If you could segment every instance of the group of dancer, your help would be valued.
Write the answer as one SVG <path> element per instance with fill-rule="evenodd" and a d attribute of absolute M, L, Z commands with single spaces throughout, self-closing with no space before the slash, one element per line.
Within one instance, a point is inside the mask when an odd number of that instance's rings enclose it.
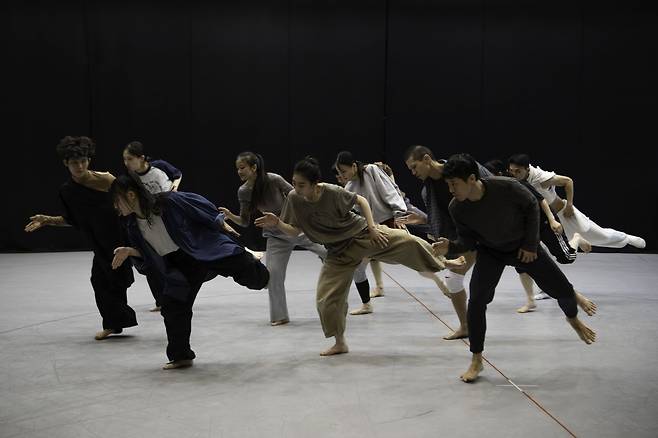
<path fill-rule="evenodd" d="M 263 158 L 255 152 L 242 152 L 234 161 L 242 184 L 238 190 L 239 214 L 217 206 L 201 195 L 178 190 L 183 174 L 167 161 L 150 159 L 139 141 L 123 147 L 123 160 L 128 173 L 115 177 L 109 173 L 89 170 L 96 146 L 89 137 L 64 137 L 55 149 L 71 177 L 58 191 L 63 210 L 62 216 L 33 215 L 25 229 L 28 233 L 47 225 L 76 227 L 87 235 L 94 253 L 91 281 L 104 328 L 94 336 L 99 341 L 137 324 L 135 312 L 128 304 L 127 289 L 134 281 L 132 267 L 144 274 L 164 322 L 168 341 L 166 370 L 191 366 L 196 356 L 189 344 L 194 301 L 202 284 L 220 274 L 252 290 L 268 289 L 271 326 L 290 323 L 285 288 L 286 269 L 295 246 L 315 252 L 322 262 L 317 285 L 316 305 L 324 335 L 335 343 L 320 354 L 326 356 L 349 352 L 346 336 L 347 297 L 353 280 L 363 304 L 349 313 L 355 316 L 373 313 L 372 298 L 384 295 L 381 263 L 401 264 L 432 280 L 452 302 L 460 327 L 444 339 L 468 338 L 473 360 L 461 379 L 468 383 L 476 380 L 481 371 L 486 327 L 486 311 L 505 266 L 516 267 L 529 300 L 518 312 L 535 310 L 533 281 L 550 297 L 555 298 L 571 326 L 586 344 L 594 342 L 597 335 L 578 318 L 578 306 L 590 316 L 596 312 L 596 305 L 576 290 L 539 243 L 543 243 L 560 264 L 574 262 L 578 249 L 588 253 L 592 246 L 620 247 L 628 244 L 641 248 L 645 245 L 641 238 L 598 226 L 573 206 L 573 179 L 531 166 L 527 155 L 514 155 L 505 163 L 496 159 L 483 166 L 467 154 L 452 155 L 448 160 L 438 160 L 426 146 L 411 146 L 403 156 L 407 169 L 423 182 L 422 195 L 426 212 L 412 205 L 396 183 L 390 167 L 383 163 L 363 164 L 347 151 L 340 152 L 332 166 L 338 185 L 322 182 L 320 163 L 310 156 L 295 163 L 291 183 L 279 174 L 266 171 Z M 261 228 L 266 239 L 265 262 L 238 241 L 239 234 L 226 221 L 242 228 L 253 224 Z M 377 286 L 371 290 L 365 270 L 370 264 Z M 468 294 L 463 277 L 473 268 Z M 565 187 L 566 201 L 558 196 L 554 187 Z"/>

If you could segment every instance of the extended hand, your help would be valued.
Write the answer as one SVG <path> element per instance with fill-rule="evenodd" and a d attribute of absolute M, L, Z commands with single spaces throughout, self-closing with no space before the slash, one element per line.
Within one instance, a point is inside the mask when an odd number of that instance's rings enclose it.
<path fill-rule="evenodd" d="M 30 217 L 30 222 L 25 226 L 24 231 L 27 232 L 31 232 L 36 230 L 47 224 L 49 216 L 38 214 Z"/>
<path fill-rule="evenodd" d="M 263 215 L 255 220 L 254 223 L 257 227 L 264 228 L 271 228 L 276 227 L 280 220 L 279 217 L 272 213 L 264 212 Z"/>
<path fill-rule="evenodd" d="M 424 224 L 426 223 L 426 219 L 422 216 L 416 213 L 412 212 L 408 214 L 400 217 L 396 219 L 396 223 L 398 221 L 403 224 L 412 225 Z"/>
<path fill-rule="evenodd" d="M 521 262 L 525 263 L 529 263 L 535 261 L 538 257 L 536 252 L 527 251 L 521 248 L 520 248 L 518 252 L 518 259 L 522 261 Z"/>
<path fill-rule="evenodd" d="M 132 248 L 130 247 L 119 247 L 114 250 L 114 257 L 111 265 L 114 270 L 120 267 L 124 262 L 130 255 Z"/>
<path fill-rule="evenodd" d="M 558 234 L 562 234 L 563 230 L 563 229 L 562 225 L 558 222 L 556 221 L 552 221 L 550 224 L 551 229 L 556 233 Z"/>

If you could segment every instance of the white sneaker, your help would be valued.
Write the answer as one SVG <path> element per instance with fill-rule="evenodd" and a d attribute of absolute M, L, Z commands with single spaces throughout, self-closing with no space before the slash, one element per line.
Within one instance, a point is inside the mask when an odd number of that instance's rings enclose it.
<path fill-rule="evenodd" d="M 548 299 L 552 298 L 549 295 L 542 291 L 541 291 L 535 295 L 534 298 L 536 300 L 541 300 Z"/>
<path fill-rule="evenodd" d="M 631 235 L 627 235 L 627 242 L 628 244 L 637 248 L 642 249 L 646 247 L 646 243 L 644 239 L 640 237 Z"/>

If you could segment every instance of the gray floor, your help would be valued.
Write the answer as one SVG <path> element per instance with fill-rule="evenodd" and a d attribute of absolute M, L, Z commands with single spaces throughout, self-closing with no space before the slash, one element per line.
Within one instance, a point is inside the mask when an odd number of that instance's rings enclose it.
<path fill-rule="evenodd" d="M 512 268 L 507 269 L 488 312 L 489 327 L 485 355 L 490 362 L 478 382 L 468 386 L 457 379 L 471 357 L 464 342 L 439 339 L 456 320 L 449 302 L 433 288 L 431 282 L 400 266 L 385 266 L 386 296 L 375 300 L 375 314 L 348 318 L 349 354 L 322 359 L 317 353 L 331 344 L 323 338 L 314 306 L 314 288 L 320 262 L 306 252 L 294 252 L 288 272 L 288 295 L 292 324 L 270 328 L 266 292 L 247 291 L 222 277 L 204 285 L 195 306 L 192 343 L 198 357 L 191 370 L 163 371 L 165 340 L 161 316 L 146 311 L 153 302 L 143 277 L 129 290 L 129 300 L 137 312 L 140 325 L 113 339 L 97 342 L 92 337 L 100 323 L 88 280 L 91 256 L 87 253 L 0 255 L 0 352 L 0 437 L 439 437 L 557 437 L 569 435 L 597 437 L 658 437 L 658 391 L 657 314 L 658 255 L 589 254 L 564 269 L 573 283 L 599 304 L 599 314 L 587 320 L 598 333 L 598 343 L 588 347 L 576 338 L 554 301 L 542 301 L 534 314 L 519 315 L 514 311 L 523 301 L 523 292 Z M 360 302 L 355 291 L 349 296 L 352 308 Z M 408 293 L 412 293 L 437 315 L 434 316 Z M 503 375 L 526 391 L 520 393 Z"/>

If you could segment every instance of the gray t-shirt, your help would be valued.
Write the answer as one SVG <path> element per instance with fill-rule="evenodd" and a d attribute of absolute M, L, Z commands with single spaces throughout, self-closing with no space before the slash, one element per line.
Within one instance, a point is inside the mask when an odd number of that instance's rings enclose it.
<path fill-rule="evenodd" d="M 266 184 L 261 198 L 257 205 L 252 206 L 252 199 L 253 187 L 249 187 L 246 182 L 238 188 L 238 198 L 240 205 L 240 216 L 248 222 L 251 220 L 251 211 L 254 209 L 264 212 L 270 212 L 274 214 L 279 215 L 286 197 L 293 188 L 284 178 L 277 174 L 268 172 L 267 175 L 268 180 Z"/>
<path fill-rule="evenodd" d="M 302 230 L 311 241 L 325 245 L 330 254 L 338 254 L 345 250 L 349 245 L 354 237 L 362 232 L 368 226 L 365 218 L 356 214 L 352 210 L 356 202 L 357 194 L 350 192 L 339 186 L 323 182 L 320 198 L 315 202 L 308 202 L 294 191 L 289 193 L 280 217 L 282 221 Z"/>

